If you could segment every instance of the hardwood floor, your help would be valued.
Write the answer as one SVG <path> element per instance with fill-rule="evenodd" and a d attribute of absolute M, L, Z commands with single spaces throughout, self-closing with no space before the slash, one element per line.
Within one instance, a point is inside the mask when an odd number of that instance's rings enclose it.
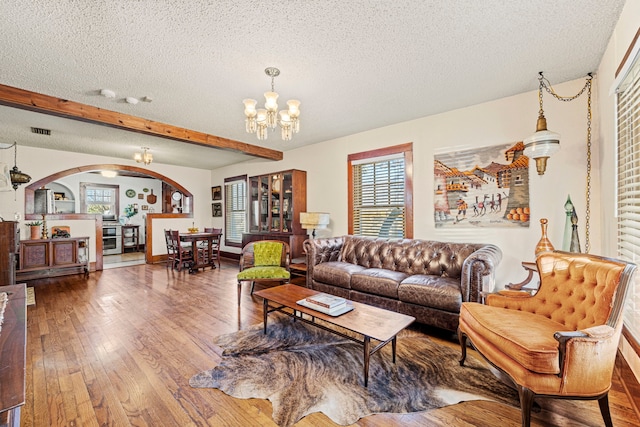
<path fill-rule="evenodd" d="M 31 282 L 36 291 L 36 305 L 27 307 L 27 401 L 22 410 L 22 426 L 273 426 L 269 401 L 254 399 L 244 400 L 232 398 L 215 389 L 193 389 L 188 383 L 190 377 L 200 371 L 213 367 L 219 359 L 211 338 L 217 335 L 236 331 L 261 321 L 261 302 L 249 295 L 249 286 L 244 287 L 241 309 L 237 309 L 236 264 L 222 262 L 222 269 L 201 271 L 196 274 L 180 273 L 166 269 L 164 264 L 131 266 L 92 273 L 87 281 L 81 275 Z M 356 426 L 520 426 L 520 409 L 478 400 L 427 412 L 408 414 L 380 414 L 361 419 Z M 534 414 L 532 426 L 603 426 L 596 401 L 541 401 L 542 410 Z M 609 402 L 616 427 L 639 426 L 637 382 L 621 382 L 621 373 L 630 379 L 623 360 L 616 369 Z M 305 417 L 296 426 L 335 426 L 325 415 L 315 413 Z M 630 400 L 627 391 L 636 392 L 636 402 Z M 455 347 L 457 343 L 435 338 Z"/>

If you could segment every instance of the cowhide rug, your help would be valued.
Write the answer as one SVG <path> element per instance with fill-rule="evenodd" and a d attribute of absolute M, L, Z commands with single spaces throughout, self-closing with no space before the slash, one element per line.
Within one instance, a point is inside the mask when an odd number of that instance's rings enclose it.
<path fill-rule="evenodd" d="M 404 413 L 428 410 L 468 400 L 492 400 L 518 406 L 517 392 L 497 380 L 485 364 L 469 354 L 462 368 L 459 364 L 460 350 L 440 345 L 421 334 L 405 330 L 398 336 L 396 365 L 392 363 L 391 344 L 386 346 L 371 357 L 368 388 L 363 387 L 363 350 L 361 345 L 299 321 L 293 322 L 288 316 L 269 316 L 267 336 L 263 334 L 262 323 L 246 330 L 217 337 L 213 342 L 223 349 L 221 363 L 216 367 L 193 376 L 190 381 L 191 387 L 216 388 L 235 398 L 263 398 L 272 402 L 274 421 L 280 426 L 291 426 L 309 413 L 322 412 L 338 424 L 348 425 L 367 415 L 386 412 Z"/>

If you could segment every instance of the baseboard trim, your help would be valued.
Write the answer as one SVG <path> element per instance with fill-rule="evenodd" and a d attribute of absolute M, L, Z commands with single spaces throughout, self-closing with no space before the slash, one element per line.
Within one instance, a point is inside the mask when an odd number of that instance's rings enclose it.
<path fill-rule="evenodd" d="M 640 357 L 640 345 L 633 335 L 631 333 L 627 328 L 627 327 L 623 325 L 622 333 L 625 338 L 629 344 L 633 349 L 638 357 Z"/>
<path fill-rule="evenodd" d="M 637 418 L 640 419 L 640 384 L 634 373 L 620 350 L 618 350 L 618 354 L 616 358 L 616 368 L 615 370 L 624 389 L 631 407 L 636 415 Z"/>

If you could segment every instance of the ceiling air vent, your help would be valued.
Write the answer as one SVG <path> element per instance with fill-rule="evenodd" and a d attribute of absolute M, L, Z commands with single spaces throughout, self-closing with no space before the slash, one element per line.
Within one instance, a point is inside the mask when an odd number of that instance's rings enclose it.
<path fill-rule="evenodd" d="M 31 132 L 37 134 L 43 135 L 47 135 L 47 136 L 51 135 L 51 130 L 49 129 L 39 128 L 35 127 L 31 127 Z"/>

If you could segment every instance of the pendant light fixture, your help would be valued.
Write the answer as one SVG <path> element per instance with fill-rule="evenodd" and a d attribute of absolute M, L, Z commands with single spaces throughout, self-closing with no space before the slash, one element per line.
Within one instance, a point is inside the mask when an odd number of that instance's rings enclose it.
<path fill-rule="evenodd" d="M 547 124 L 543 109 L 543 95 L 542 91 L 544 83 L 543 72 L 539 72 L 539 87 L 538 91 L 539 105 L 539 113 L 537 121 L 536 130 L 535 134 L 527 138 L 523 141 L 525 145 L 524 155 L 535 160 L 536 164 L 536 168 L 539 175 L 544 175 L 548 158 L 560 149 L 560 134 L 547 130 Z"/>
<path fill-rule="evenodd" d="M 153 157 L 151 153 L 148 150 L 150 149 L 147 147 L 141 147 L 143 151 L 142 153 L 138 152 L 134 154 L 134 158 L 137 163 L 145 163 L 143 164 L 148 165 L 153 162 Z"/>
<path fill-rule="evenodd" d="M 266 140 L 268 136 L 268 128 L 274 130 L 277 124 L 281 129 L 281 138 L 286 141 L 291 140 L 293 133 L 298 133 L 300 125 L 299 119 L 300 109 L 299 111 L 300 101 L 296 100 L 291 100 L 287 101 L 288 110 L 284 110 L 278 111 L 277 101 L 279 94 L 275 92 L 274 85 L 274 80 L 280 73 L 280 69 L 273 67 L 269 67 L 265 69 L 265 74 L 271 78 L 271 92 L 264 92 L 265 100 L 265 109 L 256 109 L 257 101 L 254 99 L 247 99 L 243 100 L 245 117 L 246 131 L 249 133 L 256 133 L 258 140 Z"/>
<path fill-rule="evenodd" d="M 543 89 L 559 101 L 568 102 L 572 101 L 576 99 L 586 92 L 587 93 L 586 142 L 586 195 L 585 218 L 585 253 L 589 253 L 590 247 L 590 215 L 591 193 L 591 154 L 592 138 L 591 131 L 592 111 L 591 107 L 592 89 L 592 83 L 593 77 L 592 73 L 588 73 L 586 77 L 584 86 L 576 95 L 565 97 L 557 94 L 547 79 L 543 77 L 543 72 L 539 72 L 539 86 L 538 95 L 540 108 L 536 130 L 536 133 L 523 141 L 525 145 L 524 156 L 535 159 L 537 170 L 539 175 L 543 175 L 546 169 L 547 158 L 559 150 L 560 146 L 559 142 L 560 136 L 554 132 L 548 131 L 543 109 L 542 92 Z"/>
<path fill-rule="evenodd" d="M 17 166 L 17 144 L 16 142 L 11 146 L 6 148 L 14 147 L 14 164 L 13 168 L 9 172 L 12 185 L 13 189 L 17 191 L 18 185 L 25 184 L 31 181 L 31 177 L 28 175 L 20 171 Z"/>

